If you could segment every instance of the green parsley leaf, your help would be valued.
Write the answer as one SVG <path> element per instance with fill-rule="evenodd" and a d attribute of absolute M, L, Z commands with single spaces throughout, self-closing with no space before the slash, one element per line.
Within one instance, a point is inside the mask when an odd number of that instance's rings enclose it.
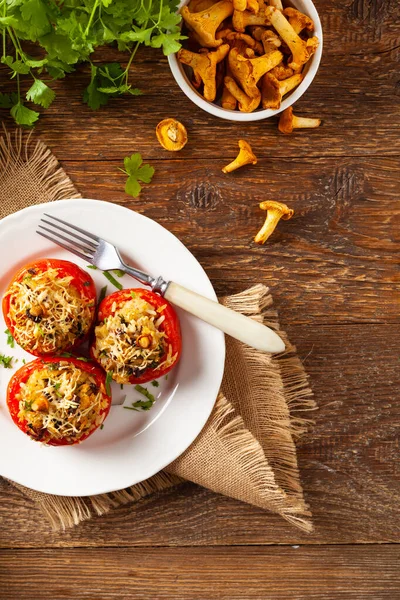
<path fill-rule="evenodd" d="M 149 400 L 147 401 L 139 400 L 135 402 L 133 402 L 131 407 L 126 406 L 122 407 L 131 410 L 140 411 L 138 410 L 146 411 L 150 410 L 153 406 L 153 402 Z"/>
<path fill-rule="evenodd" d="M 83 281 L 83 286 L 87 287 L 91 285 L 91 282 L 89 281 L 85 281 L 84 283 Z"/>
<path fill-rule="evenodd" d="M 14 60 L 12 56 L 6 56 L 2 57 L 1 62 L 7 65 L 14 73 L 14 74 L 18 73 L 19 74 L 28 74 L 30 71 L 30 67 L 23 62 L 23 61 L 18 59 Z"/>
<path fill-rule="evenodd" d="M 155 402 L 155 399 L 153 395 L 144 387 L 138 384 L 136 385 L 135 386 L 135 390 L 139 392 L 140 394 L 144 395 L 147 399 L 153 403 Z"/>
<path fill-rule="evenodd" d="M 98 269 L 98 267 L 94 265 L 86 265 L 86 268 L 96 270 Z"/>
<path fill-rule="evenodd" d="M 31 127 L 37 121 L 39 117 L 39 113 L 26 107 L 20 102 L 16 103 L 11 109 L 10 113 L 18 125 L 26 126 Z"/>
<path fill-rule="evenodd" d="M 125 187 L 125 192 L 135 198 L 139 195 L 142 188 L 139 182 L 140 181 L 144 183 L 150 183 L 155 171 L 149 164 L 143 164 L 143 160 L 140 153 L 135 153 L 130 156 L 124 158 L 124 165 L 125 169 L 121 169 L 128 177 Z"/>
<path fill-rule="evenodd" d="M 35 103 L 47 109 L 52 103 L 56 96 L 55 92 L 42 81 L 36 78 L 34 82 L 29 89 L 26 94 L 26 99 Z"/>
<path fill-rule="evenodd" d="M 108 96 L 98 90 L 97 69 L 96 65 L 91 64 L 91 79 L 89 84 L 85 91 L 83 96 L 83 100 L 92 110 L 96 110 L 108 103 Z"/>
<path fill-rule="evenodd" d="M 122 290 L 123 288 L 123 287 L 120 282 L 117 281 L 112 275 L 109 271 L 103 271 L 104 276 L 106 277 L 111 284 L 115 286 L 118 290 Z"/>
<path fill-rule="evenodd" d="M 5 109 L 9 109 L 18 102 L 18 98 L 17 94 L 13 93 L 11 94 L 7 94 L 0 92 L 0 108 Z"/>
<path fill-rule="evenodd" d="M 112 271 L 120 278 L 123 277 L 125 275 L 125 271 L 117 269 L 117 270 Z"/>
<path fill-rule="evenodd" d="M 100 430 L 103 430 L 104 428 L 104 424 L 103 422 L 100 426 Z"/>
<path fill-rule="evenodd" d="M 0 354 L 0 364 L 6 368 L 12 368 L 12 363 L 13 357 L 7 356 Z"/>
<path fill-rule="evenodd" d="M 113 371 L 109 371 L 106 375 L 105 386 L 107 395 L 110 396 L 111 394 L 111 383 L 113 379 Z"/>
<path fill-rule="evenodd" d="M 159 382 L 155 380 L 154 380 L 150 383 L 155 387 L 159 387 Z"/>
<path fill-rule="evenodd" d="M 101 289 L 98 301 L 98 305 L 99 304 L 103 301 L 106 296 L 107 292 L 107 285 L 106 285 Z"/>
<path fill-rule="evenodd" d="M 9 345 L 13 349 L 15 344 L 14 339 L 9 329 L 6 329 L 4 333 L 6 334 L 7 338 L 7 345 Z"/>

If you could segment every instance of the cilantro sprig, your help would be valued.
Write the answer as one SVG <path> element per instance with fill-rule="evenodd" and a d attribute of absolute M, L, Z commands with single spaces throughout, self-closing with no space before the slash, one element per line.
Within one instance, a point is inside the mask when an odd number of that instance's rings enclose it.
<path fill-rule="evenodd" d="M 74 71 L 78 63 L 88 63 L 89 79 L 83 99 L 91 109 L 95 110 L 106 104 L 110 98 L 121 95 L 138 96 L 142 92 L 130 82 L 130 67 L 140 45 L 163 49 L 165 56 L 180 49 L 180 41 L 185 37 L 181 35 L 179 24 L 181 19 L 177 12 L 178 0 L 86 0 L 75 0 L 68 2 L 61 0 L 0 0 L 0 59 L 17 85 L 14 93 L 0 93 L 0 109 L 7 109 L 19 125 L 32 126 L 38 119 L 40 113 L 25 104 L 29 102 L 41 108 L 48 108 L 55 99 L 55 93 L 51 86 L 52 80 L 63 78 Z M 92 54 L 99 46 L 116 45 L 120 51 L 130 53 L 125 69 L 118 63 L 94 64 L 91 59 Z"/>
<path fill-rule="evenodd" d="M 140 153 L 135 153 L 124 158 L 124 169 L 120 168 L 118 169 L 126 174 L 128 178 L 125 185 L 125 192 L 135 198 L 139 196 L 142 188 L 139 182 L 146 183 L 150 183 L 153 177 L 155 171 L 153 167 L 148 164 L 143 164 L 143 160 Z"/>

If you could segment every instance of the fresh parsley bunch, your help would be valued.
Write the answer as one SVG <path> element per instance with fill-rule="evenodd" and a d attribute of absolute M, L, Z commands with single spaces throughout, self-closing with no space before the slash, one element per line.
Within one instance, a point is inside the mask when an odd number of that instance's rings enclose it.
<path fill-rule="evenodd" d="M 108 102 L 108 98 L 123 94 L 140 95 L 140 90 L 131 86 L 129 78 L 129 69 L 140 44 L 162 49 L 165 55 L 175 52 L 180 48 L 181 35 L 179 26 L 180 16 L 176 14 L 178 0 L 0 0 L 0 36 L 1 62 L 9 68 L 11 79 L 16 79 L 16 92 L 9 94 L 0 93 L 0 108 L 9 109 L 15 121 L 20 125 L 33 126 L 40 114 L 25 105 L 25 100 L 45 108 L 49 107 L 55 97 L 51 82 L 73 72 L 78 63 L 89 62 L 91 69 L 90 81 L 84 93 L 83 100 L 94 110 Z M 130 51 L 130 57 L 125 70 L 117 63 L 94 65 L 90 59 L 92 53 L 98 46 L 116 44 L 120 51 Z M 21 77 L 30 79 L 30 87 L 24 95 L 21 89 Z M 27 51 L 28 42 L 34 42 L 36 46 L 29 45 L 31 52 Z"/>

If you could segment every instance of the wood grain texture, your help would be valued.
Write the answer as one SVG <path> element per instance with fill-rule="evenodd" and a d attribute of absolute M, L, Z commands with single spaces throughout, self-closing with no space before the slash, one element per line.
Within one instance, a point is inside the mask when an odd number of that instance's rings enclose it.
<path fill-rule="evenodd" d="M 223 161 L 176 159 L 172 164 L 153 160 L 156 171 L 153 181 L 136 201 L 123 192 L 124 176 L 118 170 L 119 163 L 111 161 L 89 162 L 61 161 L 83 195 L 120 203 L 154 219 L 178 236 L 198 258 L 212 280 L 218 294 L 236 293 L 259 279 L 270 284 L 283 323 L 316 323 L 399 322 L 398 297 L 400 274 L 398 267 L 400 212 L 398 193 L 400 186 L 400 159 L 396 157 L 386 158 L 363 158 L 284 159 L 265 159 L 230 176 L 222 173 Z M 266 217 L 257 205 L 266 198 L 285 202 L 295 209 L 295 215 L 290 221 L 282 222 L 265 246 L 257 246 L 252 240 Z"/>
<path fill-rule="evenodd" d="M 0 600 L 19 600 L 24 597 L 40 600 L 69 600 L 77 597 L 81 600 L 129 600 L 149 598 L 183 600 L 245 600 L 271 598 L 278 600 L 340 600 L 380 600 L 396 598 L 400 590 L 400 578 L 397 566 L 400 558 L 400 546 L 366 547 L 351 546 L 314 548 L 297 546 L 280 548 L 249 548 L 177 549 L 156 548 L 105 550 L 78 550 L 3 551 L 0 556 Z M 46 567 L 38 571 L 38 563 Z"/>
<path fill-rule="evenodd" d="M 177 235 L 203 264 L 219 295 L 236 292 L 259 280 L 270 284 L 281 319 L 310 375 L 319 410 L 315 412 L 316 428 L 298 450 L 305 495 L 314 513 L 315 531 L 310 537 L 293 529 L 278 517 L 189 484 L 96 518 L 64 533 L 53 533 L 27 499 L 3 480 L 0 485 L 0 600 L 71 600 L 123 600 L 139 598 L 203 600 L 219 599 L 374 600 L 400 598 L 398 567 L 400 531 L 399 409 L 400 369 L 399 291 L 400 209 L 400 3 L 395 0 L 315 0 L 324 28 L 324 58 L 314 83 L 295 107 L 298 114 L 323 118 L 322 128 L 284 136 L 277 131 L 277 119 L 249 124 L 222 122 L 196 108 L 176 86 L 165 58 L 154 50 L 140 50 L 132 72 L 133 83 L 143 89 L 144 97 L 115 99 L 98 112 L 91 112 L 80 100 L 89 75 L 86 67 L 54 85 L 58 99 L 40 120 L 36 131 L 55 153 L 83 195 L 118 203 L 151 217 Z M 124 194 L 124 176 L 117 170 L 125 156 L 137 150 L 157 169 L 152 183 L 136 201 Z M 256 247 L 251 240 L 265 218 L 257 203 L 267 198 L 284 201 L 295 209 L 295 218 L 280 225 L 265 247 Z M 179 154 L 165 153 L 155 140 L 155 125 L 166 116 L 178 117 L 188 127 L 189 143 Z M 235 156 L 239 137 L 251 143 L 260 162 L 227 177 L 220 169 Z M 94 59 L 104 61 L 121 60 L 121 55 L 110 48 Z M 4 66 L 0 66 L 0 90 L 12 90 Z"/>
<path fill-rule="evenodd" d="M 32 505 L 19 493 L 3 482 L 0 488 L 0 547 L 85 546 L 125 546 L 168 545 L 292 544 L 397 542 L 400 538 L 399 502 L 400 498 L 398 390 L 400 386 L 399 353 L 400 331 L 388 325 L 319 326 L 314 328 L 292 325 L 289 329 L 290 337 L 297 343 L 300 356 L 306 365 L 319 407 L 315 414 L 316 428 L 300 449 L 299 458 L 305 494 L 314 514 L 315 532 L 310 536 L 293 529 L 279 518 L 255 508 L 210 493 L 188 484 L 157 497 L 149 498 L 140 504 L 123 507 L 101 518 L 96 518 L 60 535 L 49 532 L 48 524 L 33 517 Z"/>
<path fill-rule="evenodd" d="M 174 157 L 163 150 L 155 140 L 155 126 L 163 117 L 173 116 L 182 120 L 189 130 L 189 142 L 178 158 L 220 158 L 234 155 L 238 138 L 244 137 L 258 146 L 258 157 L 313 156 L 395 155 L 400 153 L 400 98 L 398 94 L 400 45 L 399 38 L 400 6 L 396 0 L 320 0 L 315 4 L 321 16 L 325 38 L 322 64 L 315 80 L 305 95 L 295 106 L 300 115 L 321 117 L 325 123 L 318 130 L 297 132 L 289 136 L 278 133 L 276 119 L 260 122 L 239 124 L 219 120 L 193 105 L 179 89 L 170 72 L 166 58 L 159 52 L 149 49 L 141 49 L 136 56 L 132 74 L 133 83 L 144 91 L 144 96 L 112 99 L 108 106 L 95 113 L 82 103 L 82 93 L 88 82 L 89 67 L 80 67 L 78 72 L 52 84 L 58 95 L 57 99 L 39 122 L 37 129 L 43 139 L 62 159 L 119 159 L 137 149 L 147 158 L 173 161 Z M 103 61 L 124 61 L 124 56 L 111 48 L 97 52 L 97 59 Z M 1 90 L 15 89 L 15 84 L 8 82 L 7 68 L 0 69 Z"/>

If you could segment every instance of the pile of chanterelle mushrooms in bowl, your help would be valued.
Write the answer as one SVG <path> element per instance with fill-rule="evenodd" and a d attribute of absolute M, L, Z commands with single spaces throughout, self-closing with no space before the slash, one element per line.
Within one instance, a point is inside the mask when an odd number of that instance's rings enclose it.
<path fill-rule="evenodd" d="M 253 121 L 267 118 L 286 109 L 299 99 L 311 83 L 318 69 L 322 51 L 322 29 L 318 14 L 311 0 L 294 0 L 290 3 L 278 0 L 183 0 L 180 10 L 183 21 L 182 31 L 187 37 L 178 53 L 169 57 L 171 70 L 182 91 L 200 108 L 220 118 L 237 121 Z"/>

